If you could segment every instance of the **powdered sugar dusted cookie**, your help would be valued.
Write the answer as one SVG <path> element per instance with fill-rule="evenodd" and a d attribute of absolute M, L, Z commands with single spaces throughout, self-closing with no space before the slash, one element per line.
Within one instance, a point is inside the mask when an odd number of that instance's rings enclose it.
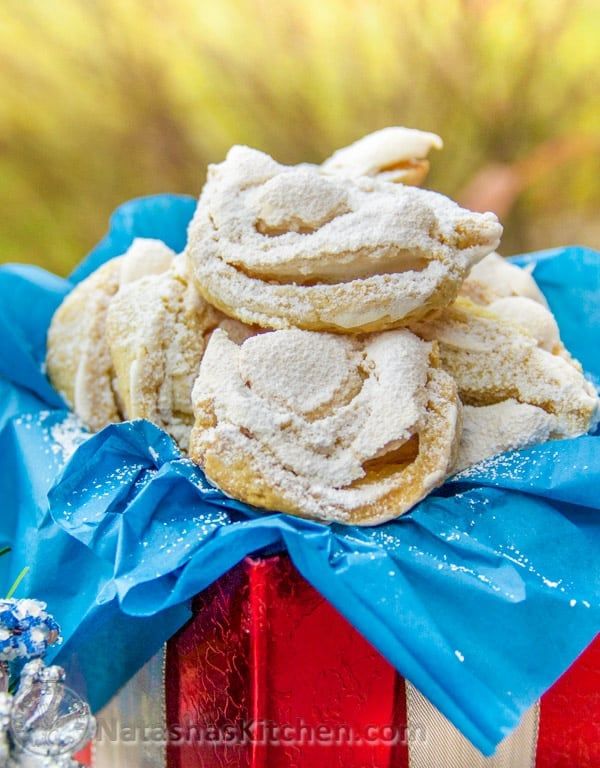
<path fill-rule="evenodd" d="M 350 177 L 367 176 L 375 176 L 381 180 L 412 185 L 418 185 L 423 182 L 429 170 L 428 153 L 434 148 L 440 150 L 443 146 L 443 141 L 438 135 L 419 130 L 400 127 L 388 127 L 368 135 L 348 146 L 338 150 L 322 164 L 322 168 L 326 173 L 337 174 Z"/>
<path fill-rule="evenodd" d="M 111 302 L 108 310 L 106 326 L 108 345 L 115 373 L 115 384 L 125 419 L 146 418 L 169 432 L 183 449 L 187 450 L 190 430 L 193 422 L 191 392 L 209 336 L 216 327 L 223 326 L 239 343 L 253 333 L 251 329 L 224 315 L 206 303 L 198 293 L 186 270 L 186 263 L 183 257 L 177 257 L 168 271 L 160 274 L 143 277 L 121 288 Z"/>
<path fill-rule="evenodd" d="M 490 405 L 477 407 L 467 405 L 463 407 L 463 426 L 457 461 L 454 469 L 458 471 L 477 463 L 487 458 L 506 451 L 524 448 L 551 440 L 559 431 L 557 417 L 542 408 L 510 398 Z"/>
<path fill-rule="evenodd" d="M 520 326 L 535 338 L 543 349 L 563 357 L 581 370 L 581 366 L 567 351 L 561 341 L 558 326 L 544 296 L 533 277 L 531 269 L 514 265 L 494 252 L 474 266 L 461 288 L 460 295 L 487 307 L 491 312 L 505 321 Z"/>
<path fill-rule="evenodd" d="M 219 329 L 211 336 L 193 392 L 195 423 L 190 442 L 190 457 L 203 468 L 207 476 L 228 494 L 256 506 L 323 520 L 363 525 L 376 524 L 403 514 L 445 479 L 453 462 L 460 432 L 458 399 L 454 380 L 437 367 L 435 347 L 403 329 L 361 338 L 291 329 L 254 336 L 239 346 Z"/>
<path fill-rule="evenodd" d="M 73 289 L 55 313 L 48 334 L 47 369 L 51 382 L 86 425 L 94 432 L 122 418 L 113 386 L 113 368 L 105 335 L 106 315 L 110 304 L 120 285 L 138 279 L 141 275 L 165 271 L 170 265 L 174 254 L 163 242 L 149 239 L 136 239 L 125 254 L 106 263 Z"/>
<path fill-rule="evenodd" d="M 496 253 L 491 253 L 474 265 L 461 287 L 460 294 L 470 299 L 477 304 L 489 305 L 496 300 L 509 297 L 526 297 L 544 306 L 548 306 L 546 300 L 533 277 L 531 268 L 526 267 L 520 267 L 508 261 Z"/>
<path fill-rule="evenodd" d="M 552 437 L 561 437 L 585 434 L 597 418 L 598 396 L 592 384 L 585 379 L 578 365 L 562 354 L 562 344 L 555 354 L 556 338 L 544 325 L 535 333 L 518 324 L 464 299 L 459 299 L 432 321 L 416 324 L 413 328 L 423 339 L 438 340 L 442 365 L 456 380 L 463 403 L 473 406 L 487 406 L 511 399 L 540 408 L 554 417 Z"/>
<path fill-rule="evenodd" d="M 354 178 L 325 174 L 315 166 L 283 167 L 263 153 L 244 147 L 233 147 L 224 163 L 209 168 L 208 179 L 190 228 L 188 250 L 199 289 L 209 302 L 245 323 L 272 328 L 296 327 L 345 333 L 356 333 L 397 327 L 451 303 L 470 267 L 497 246 L 502 229 L 494 215 L 468 212 L 441 195 L 413 187 L 389 183 L 365 176 Z"/>
<path fill-rule="evenodd" d="M 522 296 L 509 296 L 492 301 L 487 307 L 490 312 L 505 322 L 519 326 L 533 336 L 540 347 L 554 354 L 559 354 L 571 360 L 561 341 L 557 322 L 549 308 L 531 298 Z M 580 365 L 572 361 L 576 366 Z"/>

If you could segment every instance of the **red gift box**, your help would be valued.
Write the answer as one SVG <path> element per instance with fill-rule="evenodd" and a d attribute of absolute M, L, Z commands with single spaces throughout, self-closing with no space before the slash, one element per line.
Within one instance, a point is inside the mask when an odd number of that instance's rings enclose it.
<path fill-rule="evenodd" d="M 494 758 L 484 759 L 343 617 L 298 574 L 286 556 L 246 560 L 194 599 L 193 618 L 168 644 L 161 680 L 138 676 L 128 685 L 130 701 L 140 701 L 147 695 L 164 722 L 148 724 L 162 727 L 166 740 L 144 745 L 146 758 L 141 758 L 139 744 L 133 739 L 122 763 L 105 738 L 96 749 L 96 766 L 166 766 L 170 768 L 364 768 L 457 768 L 537 766 L 541 768 L 600 768 L 600 641 L 595 642 L 527 715 L 518 730 L 501 744 Z M 112 706 L 113 716 L 119 716 L 119 696 Z"/>

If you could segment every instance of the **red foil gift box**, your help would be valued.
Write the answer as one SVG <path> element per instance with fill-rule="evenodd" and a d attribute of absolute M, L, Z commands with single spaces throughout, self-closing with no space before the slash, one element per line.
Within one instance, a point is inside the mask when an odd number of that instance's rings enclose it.
<path fill-rule="evenodd" d="M 246 560 L 194 599 L 192 620 L 168 643 L 164 660 L 154 662 L 155 673 L 141 672 L 110 705 L 111 717 L 160 719 L 146 724 L 156 738 L 132 738 L 122 745 L 108 738 L 100 714 L 101 738 L 95 748 L 95 768 L 159 768 L 365 768 L 460 768 L 537 766 L 541 768 L 600 768 L 600 641 L 596 641 L 526 715 L 518 729 L 501 744 L 494 758 L 484 758 L 323 598 L 296 571 L 286 555 Z"/>

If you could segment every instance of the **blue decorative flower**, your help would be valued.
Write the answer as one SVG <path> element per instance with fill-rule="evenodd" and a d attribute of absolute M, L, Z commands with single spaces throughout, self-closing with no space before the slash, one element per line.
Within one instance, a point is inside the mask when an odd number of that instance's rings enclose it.
<path fill-rule="evenodd" d="M 31 599 L 2 599 L 0 603 L 0 662 L 7 662 L 19 659 L 31 659 L 44 656 L 49 646 L 61 641 L 60 634 L 60 627 L 54 619 L 46 610 L 46 603 Z"/>

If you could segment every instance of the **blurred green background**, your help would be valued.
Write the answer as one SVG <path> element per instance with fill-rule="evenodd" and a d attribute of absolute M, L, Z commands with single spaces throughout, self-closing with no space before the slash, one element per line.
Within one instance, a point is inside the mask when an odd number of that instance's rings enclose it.
<path fill-rule="evenodd" d="M 208 162 L 219 161 L 232 143 L 246 143 L 268 151 L 282 162 L 321 161 L 336 148 L 378 128 L 395 123 L 435 131 L 445 139 L 445 151 L 434 156 L 427 184 L 474 208 L 495 210 L 505 222 L 504 254 L 574 242 L 600 247 L 600 16 L 598 0 L 213 0 L 3 0 L 0 18 L 0 260 L 35 262 L 64 275 L 103 234 L 111 210 L 133 196 L 166 191 L 199 194 Z"/>

